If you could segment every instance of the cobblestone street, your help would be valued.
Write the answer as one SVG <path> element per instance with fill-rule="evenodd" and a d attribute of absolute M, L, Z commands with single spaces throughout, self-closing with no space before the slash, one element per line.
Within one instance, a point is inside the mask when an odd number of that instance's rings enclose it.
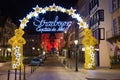
<path fill-rule="evenodd" d="M 49 55 L 49 56 L 45 62 L 43 66 L 39 67 L 27 80 L 85 80 L 85 74 L 80 72 L 74 72 L 68 69 L 67 69 L 60 63 L 55 55 Z"/>
<path fill-rule="evenodd" d="M 73 67 L 72 69 L 62 64 L 60 59 L 62 59 L 62 58 L 58 56 L 51 54 L 53 55 L 48 55 L 47 59 L 45 60 L 44 64 L 38 67 L 37 67 L 35 71 L 31 73 L 31 66 L 27 66 L 26 64 L 26 79 L 29 80 L 120 80 L 120 70 L 118 69 L 101 68 L 97 68 L 94 70 L 86 70 L 82 67 L 79 67 L 78 73 L 77 71 L 76 73 Z M 7 63 L 1 63 L 2 67 L 0 69 L 0 80 L 7 80 L 8 75 L 7 77 L 8 72 L 7 74 L 8 69 L 10 69 L 10 62 L 5 62 Z M 15 75 L 13 70 L 11 70 L 10 79 L 11 80 L 15 80 Z M 17 80 L 19 80 L 19 72 L 18 70 L 17 76 Z M 21 76 L 22 78 L 21 79 L 23 80 L 23 70 Z M 74 65 L 73 66 L 74 68 Z"/>

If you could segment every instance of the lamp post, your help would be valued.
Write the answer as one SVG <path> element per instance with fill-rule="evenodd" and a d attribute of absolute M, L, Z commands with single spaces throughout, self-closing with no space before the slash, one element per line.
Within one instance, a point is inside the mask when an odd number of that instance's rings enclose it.
<path fill-rule="evenodd" d="M 33 53 L 35 49 L 35 47 L 32 47 L 32 51 L 31 58 L 32 60 Z M 31 64 L 31 74 L 33 71 L 32 65 Z"/>
<path fill-rule="evenodd" d="M 40 49 L 38 47 L 37 51 L 38 49 L 38 55 L 40 55 Z"/>
<path fill-rule="evenodd" d="M 32 47 L 32 53 L 31 58 L 34 54 L 35 47 Z"/>
<path fill-rule="evenodd" d="M 65 45 L 65 49 L 67 46 L 67 31 L 64 31 L 64 35 Z"/>
<path fill-rule="evenodd" d="M 78 40 L 74 40 L 75 46 L 75 71 L 78 72 L 78 68 L 77 55 L 77 48 Z"/>

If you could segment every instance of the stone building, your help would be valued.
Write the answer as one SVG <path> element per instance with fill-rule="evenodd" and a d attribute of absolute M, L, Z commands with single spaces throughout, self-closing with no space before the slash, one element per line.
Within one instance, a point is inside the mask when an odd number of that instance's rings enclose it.
<path fill-rule="evenodd" d="M 0 56 L 7 56 L 11 55 L 11 47 L 8 43 L 8 40 L 14 35 L 14 31 L 17 27 L 12 21 L 10 17 L 1 16 L 0 14 Z"/>
<path fill-rule="evenodd" d="M 119 29 L 120 28 L 119 25 L 119 15 L 120 9 L 119 11 L 120 1 L 118 0 L 79 0 L 76 6 L 77 10 L 77 11 L 84 20 L 85 21 L 86 21 L 89 26 L 89 28 L 93 31 L 93 35 L 98 41 L 99 42 L 97 46 L 96 44 L 95 50 L 96 48 L 96 66 L 101 67 L 106 67 L 111 68 L 111 54 L 114 54 L 115 51 L 114 46 L 118 46 L 117 50 L 118 52 L 115 52 L 119 54 Z M 79 38 L 78 36 L 79 44 L 79 54 L 80 62 L 84 62 L 84 47 L 85 46 L 81 45 L 81 42 L 84 36 L 82 35 L 83 29 L 79 29 Z M 118 43 L 118 44 L 116 44 L 114 43 Z M 77 24 L 73 25 L 74 26 Z"/>

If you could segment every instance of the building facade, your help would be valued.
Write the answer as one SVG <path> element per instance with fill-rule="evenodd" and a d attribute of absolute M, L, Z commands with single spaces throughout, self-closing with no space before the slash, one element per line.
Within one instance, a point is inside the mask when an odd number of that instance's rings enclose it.
<path fill-rule="evenodd" d="M 110 54 L 109 56 L 110 51 L 108 47 L 108 43 L 106 35 L 106 32 L 111 29 L 111 15 L 109 9 L 109 0 L 104 0 L 106 1 L 102 0 L 91 0 L 90 3 L 89 9 L 90 11 L 89 10 L 90 14 L 90 27 L 93 31 L 93 35 L 97 38 L 99 42 L 98 47 L 99 50 L 97 54 L 98 54 L 99 62 L 99 66 L 102 67 L 110 67 Z"/>
<path fill-rule="evenodd" d="M 120 32 L 119 34 L 119 6 L 120 0 L 83 0 L 81 3 L 81 0 L 79 4 L 79 0 L 77 6 L 78 11 L 84 20 L 85 21 L 89 24 L 89 28 L 93 31 L 93 35 L 98 41 L 99 42 L 97 46 L 96 44 L 96 66 L 101 67 L 106 67 L 111 68 L 111 54 L 115 54 L 112 52 L 115 52 L 114 47 L 113 45 L 116 43 L 110 43 L 114 40 L 112 39 L 117 37 L 115 36 L 119 36 Z M 82 33 L 82 29 L 80 29 L 79 32 L 79 43 L 80 45 L 83 37 Z M 115 3 L 117 5 L 117 9 L 115 5 Z M 119 44 L 119 40 L 117 40 L 118 42 Z M 81 50 L 80 46 L 79 49 L 80 50 Z M 111 46 L 112 48 L 109 47 Z M 113 25 L 114 23 L 114 27 Z M 115 20 L 116 19 L 118 20 Z M 83 46 L 82 47 L 83 49 Z M 111 51 L 112 50 L 114 51 Z"/>
<path fill-rule="evenodd" d="M 34 57 L 32 56 L 37 56 L 41 54 L 42 54 L 41 51 L 41 42 L 40 35 L 33 35 L 25 33 L 24 36 L 24 37 L 26 41 L 26 45 L 25 43 L 24 47 L 23 51 L 24 49 L 23 53 L 24 51 L 23 55 L 25 56 Z"/>
<path fill-rule="evenodd" d="M 120 0 L 109 0 L 109 4 L 110 10 L 109 8 L 111 15 L 111 20 L 112 18 L 111 23 L 111 28 L 107 31 L 107 35 L 105 36 L 107 36 L 107 40 L 109 45 L 110 54 L 111 64 L 112 68 L 115 68 L 115 65 L 117 69 L 119 67 L 120 68 L 119 64 L 120 66 Z"/>
<path fill-rule="evenodd" d="M 69 58 L 73 60 L 74 60 L 74 47 L 75 33 L 75 24 L 76 24 L 74 20 L 71 25 L 71 26 L 67 32 L 67 39 L 66 43 L 67 41 L 68 53 L 67 51 L 68 55 L 68 59 Z"/>
<path fill-rule="evenodd" d="M 9 43 L 8 45 L 8 40 L 14 35 L 14 31 L 17 27 L 12 21 L 10 17 L 8 17 L 0 16 L 0 56 L 7 56 L 11 55 L 11 47 Z"/>

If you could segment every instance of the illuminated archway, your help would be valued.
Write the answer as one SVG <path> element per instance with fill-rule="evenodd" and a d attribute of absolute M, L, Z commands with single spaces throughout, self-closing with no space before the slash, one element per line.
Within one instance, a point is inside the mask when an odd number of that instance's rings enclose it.
<path fill-rule="evenodd" d="M 17 36 L 16 35 L 12 37 L 9 41 L 9 42 L 12 46 L 12 67 L 13 69 L 18 68 L 22 65 L 24 64 L 20 61 L 22 61 L 22 56 L 23 56 L 22 52 L 23 48 L 22 50 L 23 46 L 21 45 L 25 44 L 25 41 L 22 36 L 25 33 L 20 33 L 25 31 L 21 30 L 24 29 L 24 28 L 32 17 L 34 17 L 39 16 L 37 15 L 41 13 L 43 14 L 49 11 L 53 11 L 65 13 L 69 15 L 73 18 L 77 19 L 79 27 L 83 27 L 84 29 L 84 36 L 85 36 L 82 42 L 85 48 L 85 61 L 84 68 L 89 69 L 94 69 L 95 67 L 95 55 L 94 51 L 95 51 L 94 47 L 97 43 L 97 40 L 93 37 L 92 36 L 92 32 L 89 28 L 88 30 L 88 24 L 85 22 L 83 20 L 80 16 L 79 14 L 75 13 L 76 10 L 72 8 L 70 9 L 66 9 L 60 6 L 56 6 L 55 4 L 52 5 L 48 7 L 44 7 L 44 8 L 38 6 L 38 4 L 34 9 L 33 7 L 34 11 L 32 12 L 31 12 L 25 17 L 21 20 L 20 19 L 20 23 L 21 21 L 19 29 L 17 29 L 18 33 Z M 15 33 L 17 33 L 16 30 Z M 13 38 L 16 37 L 17 37 L 17 38 Z M 20 41 L 19 39 L 20 37 Z"/>

